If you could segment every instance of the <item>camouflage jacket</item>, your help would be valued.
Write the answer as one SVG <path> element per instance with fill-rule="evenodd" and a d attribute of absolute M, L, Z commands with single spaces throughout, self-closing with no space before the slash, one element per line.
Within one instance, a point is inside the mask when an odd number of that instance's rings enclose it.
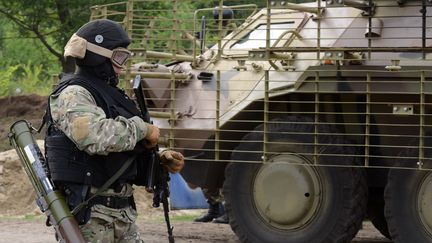
<path fill-rule="evenodd" d="M 89 154 L 106 155 L 111 152 L 119 152 L 131 150 L 135 147 L 136 143 L 145 137 L 148 131 L 147 124 L 139 117 L 135 116 L 129 119 L 120 116 L 113 119 L 108 119 L 102 108 L 97 106 L 96 102 L 89 91 L 78 85 L 70 85 L 58 94 L 50 96 L 50 103 L 51 115 L 55 126 L 63 132 L 70 139 L 75 143 L 79 150 L 83 150 Z"/>

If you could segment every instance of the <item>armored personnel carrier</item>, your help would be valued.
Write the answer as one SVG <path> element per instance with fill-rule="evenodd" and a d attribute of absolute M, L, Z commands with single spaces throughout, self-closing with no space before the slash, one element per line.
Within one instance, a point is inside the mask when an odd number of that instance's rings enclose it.
<path fill-rule="evenodd" d="M 175 0 L 152 7 L 152 1 L 131 1 L 94 7 L 92 17 L 116 19 L 123 22 L 134 42 L 131 47 L 134 57 L 124 74 L 126 90 L 130 88 L 130 81 L 137 73 L 142 76 L 148 105 L 155 123 L 162 128 L 166 146 L 182 151 L 187 157 L 187 164 L 182 175 L 192 185 L 209 188 L 222 188 L 232 229 L 242 242 L 350 242 L 361 227 L 363 219 L 369 218 L 381 233 L 397 242 L 432 242 L 432 126 L 432 65 L 431 60 L 432 32 L 431 1 L 379 0 L 332 0 L 295 4 L 280 0 L 263 1 L 261 6 L 239 2 L 228 6 L 222 0 L 209 8 L 191 10 L 187 1 Z"/>

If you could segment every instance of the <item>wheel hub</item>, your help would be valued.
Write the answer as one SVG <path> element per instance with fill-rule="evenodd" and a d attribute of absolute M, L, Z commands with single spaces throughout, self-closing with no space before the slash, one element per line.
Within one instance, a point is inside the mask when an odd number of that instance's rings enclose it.
<path fill-rule="evenodd" d="M 285 154 L 283 155 L 277 155 L 271 158 L 268 163 L 264 164 L 260 169 L 257 174 L 254 181 L 253 194 L 256 207 L 263 219 L 275 227 L 281 229 L 293 229 L 300 228 L 308 223 L 313 217 L 319 209 L 323 195 L 321 182 L 319 174 L 315 168 L 309 165 L 306 159 L 296 155 Z"/>
<path fill-rule="evenodd" d="M 429 172 L 424 179 L 420 187 L 419 193 L 418 196 L 418 202 L 419 214 L 425 228 L 431 236 L 432 234 L 432 209 L 431 211 L 432 205 L 432 173 L 430 172 Z"/>

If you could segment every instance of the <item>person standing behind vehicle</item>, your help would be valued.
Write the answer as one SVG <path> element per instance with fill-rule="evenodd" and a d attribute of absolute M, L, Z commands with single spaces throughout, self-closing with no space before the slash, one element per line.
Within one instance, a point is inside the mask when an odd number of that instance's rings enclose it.
<path fill-rule="evenodd" d="M 202 191 L 206 199 L 209 206 L 208 211 L 204 214 L 194 219 L 194 222 L 211 222 L 215 223 L 228 224 L 229 222 L 229 218 L 225 210 L 224 204 L 224 200 L 221 188 L 203 188 Z"/>
<path fill-rule="evenodd" d="M 104 19 L 91 21 L 81 27 L 71 38 L 65 47 L 64 55 L 74 57 L 78 68 L 74 75 L 63 75 L 60 83 L 50 96 L 45 119 L 48 125 L 45 141 L 46 155 L 51 177 L 55 184 L 64 194 L 69 207 L 75 215 L 86 241 L 91 242 L 142 242 L 136 223 L 137 214 L 133 194 L 133 185 L 144 185 L 141 174 L 146 174 L 143 170 L 147 162 L 148 149 L 156 146 L 159 136 L 159 128 L 143 121 L 135 103 L 121 90 L 117 87 L 119 73 L 131 54 L 126 48 L 130 43 L 130 39 L 119 23 Z M 160 154 L 163 165 L 169 172 L 176 173 L 183 169 L 184 161 L 182 154 L 167 149 Z M 102 190 L 105 185 L 110 185 L 106 190 Z M 115 182 L 106 182 L 114 178 Z M 89 199 L 88 204 L 82 203 Z"/>

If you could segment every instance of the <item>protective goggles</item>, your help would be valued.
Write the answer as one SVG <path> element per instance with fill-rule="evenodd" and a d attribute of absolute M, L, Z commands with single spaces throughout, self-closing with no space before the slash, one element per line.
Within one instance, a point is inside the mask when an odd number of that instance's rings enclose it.
<path fill-rule="evenodd" d="M 85 56 L 86 50 L 88 50 L 99 55 L 109 58 L 113 64 L 117 67 L 122 68 L 126 63 L 132 54 L 130 51 L 125 48 L 120 47 L 112 50 L 107 49 L 89 42 L 83 38 L 75 34 L 73 35 L 66 45 L 64 49 L 65 49 L 64 56 L 71 56 L 77 58 L 83 59 Z"/>

